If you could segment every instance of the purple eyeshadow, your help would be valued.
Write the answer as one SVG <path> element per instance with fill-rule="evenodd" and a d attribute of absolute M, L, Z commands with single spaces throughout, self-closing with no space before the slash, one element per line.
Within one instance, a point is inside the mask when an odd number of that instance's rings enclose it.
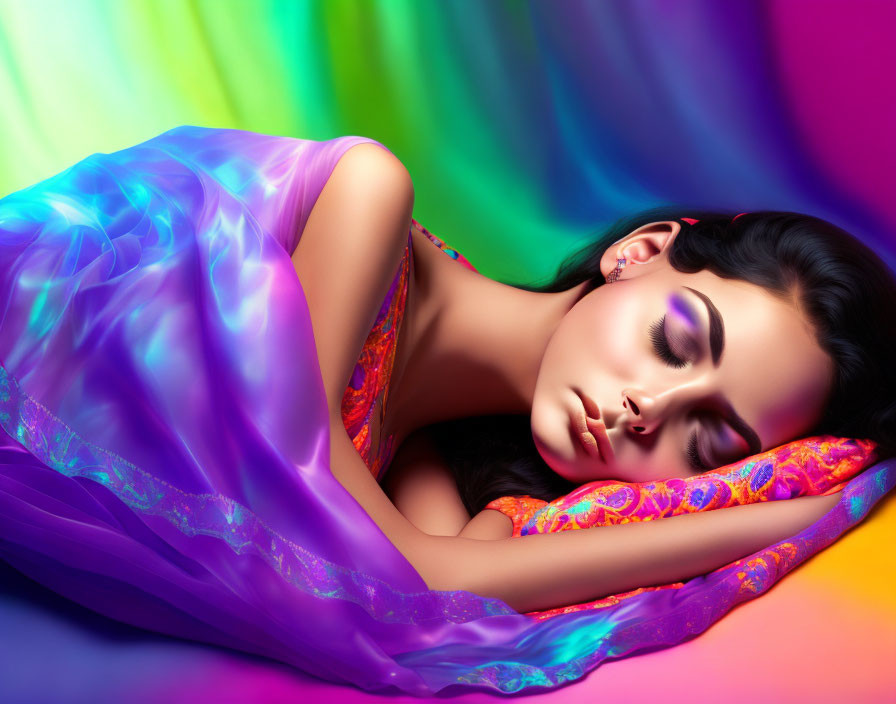
<path fill-rule="evenodd" d="M 687 324 L 693 329 L 699 328 L 699 319 L 696 312 L 681 296 L 671 295 L 668 300 L 669 310 Z"/>

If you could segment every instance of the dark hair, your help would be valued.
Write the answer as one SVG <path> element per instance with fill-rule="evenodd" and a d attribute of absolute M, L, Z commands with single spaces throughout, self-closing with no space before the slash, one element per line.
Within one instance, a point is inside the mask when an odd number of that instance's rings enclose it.
<path fill-rule="evenodd" d="M 820 218 L 792 212 L 765 211 L 746 213 L 732 220 L 735 215 L 660 206 L 620 220 L 589 244 L 568 256 L 560 265 L 555 278 L 544 284 L 512 284 L 527 291 L 562 292 L 587 281 L 583 296 L 605 282 L 598 263 L 610 245 L 646 223 L 675 219 L 683 226 L 670 247 L 669 262 L 676 270 L 690 274 L 705 269 L 719 276 L 753 283 L 786 300 L 796 298 L 815 331 L 818 343 L 834 360 L 835 376 L 823 417 L 808 435 L 830 434 L 838 437 L 869 438 L 878 443 L 881 458 L 896 454 L 896 365 L 891 363 L 896 346 L 896 278 L 880 257 L 846 231 Z M 529 415 L 467 417 L 432 425 L 437 448 L 454 472 L 465 508 L 473 516 L 495 497 L 527 495 L 550 501 L 578 486 L 556 474 L 541 458 L 532 438 Z M 683 217 L 700 221 L 690 225 Z"/>

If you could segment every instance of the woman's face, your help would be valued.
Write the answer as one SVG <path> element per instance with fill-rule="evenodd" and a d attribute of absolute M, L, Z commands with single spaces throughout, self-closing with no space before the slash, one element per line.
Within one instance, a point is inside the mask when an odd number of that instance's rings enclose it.
<path fill-rule="evenodd" d="M 636 482 L 688 476 L 735 461 L 806 435 L 820 418 L 831 386 L 833 363 L 821 348 L 796 304 L 779 299 L 753 283 L 721 278 L 710 272 L 682 273 L 668 265 L 668 248 L 681 226 L 675 222 L 645 225 L 609 249 L 601 263 L 605 275 L 615 266 L 616 256 L 626 256 L 627 264 L 617 282 L 601 286 L 579 300 L 565 315 L 546 346 L 534 392 L 531 423 L 534 441 L 542 458 L 560 475 L 578 484 L 607 478 Z M 598 449 L 589 451 L 578 438 L 584 412 L 582 396 L 591 399 L 606 428 L 606 438 L 598 438 Z"/>

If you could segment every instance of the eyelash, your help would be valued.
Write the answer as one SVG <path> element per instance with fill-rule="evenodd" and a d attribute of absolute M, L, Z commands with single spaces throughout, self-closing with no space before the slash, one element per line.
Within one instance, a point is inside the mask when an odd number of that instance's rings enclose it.
<path fill-rule="evenodd" d="M 700 472 L 704 472 L 710 470 L 711 468 L 704 465 L 697 450 L 697 432 L 695 431 L 690 437 L 687 448 L 687 455 L 690 463 L 693 469 Z"/>
<path fill-rule="evenodd" d="M 687 362 L 674 354 L 669 344 L 664 331 L 665 315 L 663 317 L 650 325 L 649 331 L 649 335 L 656 353 L 667 365 L 677 369 L 686 366 Z"/>
<path fill-rule="evenodd" d="M 665 314 L 659 320 L 650 325 L 649 334 L 656 354 L 668 365 L 674 368 L 682 368 L 688 363 L 676 355 L 672 350 L 665 335 L 664 327 L 665 321 Z M 705 465 L 701 459 L 697 447 L 697 434 L 695 430 L 689 440 L 686 453 L 691 466 L 695 471 L 702 472 L 708 471 L 712 468 Z"/>

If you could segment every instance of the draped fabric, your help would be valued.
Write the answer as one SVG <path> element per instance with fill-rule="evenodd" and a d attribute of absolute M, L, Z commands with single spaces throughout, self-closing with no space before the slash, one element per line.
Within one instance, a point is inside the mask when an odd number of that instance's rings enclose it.
<path fill-rule="evenodd" d="M 534 620 L 500 601 L 461 591 L 433 592 L 329 471 L 326 403 L 306 300 L 290 258 L 311 209 L 339 157 L 356 144 L 376 141 L 351 135 L 322 142 L 184 125 L 121 152 L 92 155 L 61 173 L 0 200 L 0 508 L 0 557 L 36 581 L 102 614 L 151 630 L 262 654 L 333 681 L 349 682 L 368 690 L 431 694 L 454 685 L 512 692 L 575 680 L 607 658 L 674 643 L 700 632 L 739 602 L 753 597 L 860 520 L 894 483 L 893 464 L 879 463 L 848 483 L 836 508 L 800 535 L 676 589 L 641 593 L 609 608 Z"/>

